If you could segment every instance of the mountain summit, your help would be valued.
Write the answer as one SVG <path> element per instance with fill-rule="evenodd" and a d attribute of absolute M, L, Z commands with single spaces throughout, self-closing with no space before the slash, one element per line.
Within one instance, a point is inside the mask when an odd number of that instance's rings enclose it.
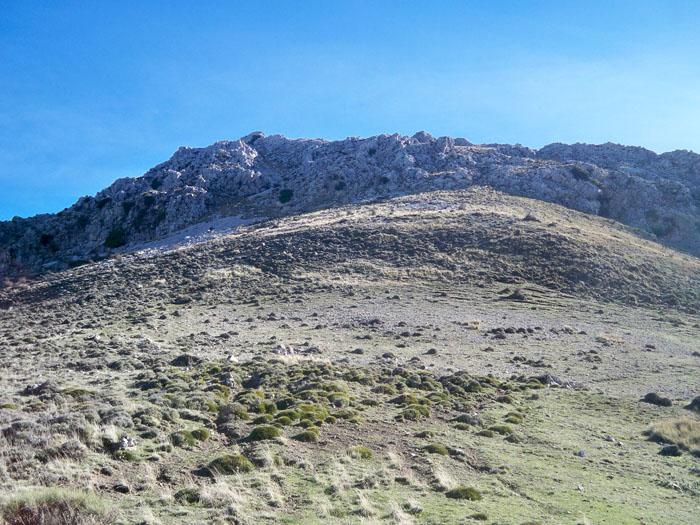
<path fill-rule="evenodd" d="M 169 160 L 151 169 L 141 177 L 120 179 L 93 197 L 81 197 L 74 205 L 56 214 L 0 222 L 0 251 L 4 253 L 4 266 L 17 265 L 34 269 L 64 267 L 77 261 L 103 257 L 115 250 L 123 251 L 205 221 L 224 217 L 263 218 L 284 216 L 322 208 L 436 190 L 462 189 L 478 185 L 558 204 L 580 211 L 607 217 L 648 232 L 663 243 L 696 254 L 700 253 L 700 155 L 684 150 L 659 155 L 643 148 L 611 144 L 552 144 L 536 150 L 519 145 L 488 144 L 476 145 L 463 138 L 435 137 L 421 131 L 410 137 L 398 134 L 330 141 L 319 139 L 289 139 L 283 136 L 253 132 L 235 141 L 221 141 L 204 148 L 180 147 Z"/>

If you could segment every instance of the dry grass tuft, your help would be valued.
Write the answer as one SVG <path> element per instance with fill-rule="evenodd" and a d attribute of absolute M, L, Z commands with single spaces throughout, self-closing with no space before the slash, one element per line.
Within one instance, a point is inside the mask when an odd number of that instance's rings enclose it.
<path fill-rule="evenodd" d="M 685 416 L 680 418 L 664 420 L 652 424 L 645 434 L 649 436 L 649 439 L 657 442 L 674 444 L 697 455 L 700 455 L 700 421 Z"/>
<path fill-rule="evenodd" d="M 103 501 L 93 492 L 69 489 L 47 488 L 39 488 L 12 495 L 3 502 L 1 511 L 4 522 L 8 525 L 60 525 L 68 523 L 75 525 L 111 524 L 116 522 L 116 513 L 107 507 Z"/>

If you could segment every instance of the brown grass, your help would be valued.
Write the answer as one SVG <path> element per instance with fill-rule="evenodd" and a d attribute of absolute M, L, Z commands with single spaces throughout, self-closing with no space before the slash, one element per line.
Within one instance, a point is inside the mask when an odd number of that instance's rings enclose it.
<path fill-rule="evenodd" d="M 51 488 L 41 488 L 15 495 L 3 502 L 0 512 L 4 521 L 8 525 L 60 525 L 69 523 L 75 525 L 91 525 L 116 523 L 116 516 L 114 512 L 106 508 L 105 504 L 93 492 Z"/>
<path fill-rule="evenodd" d="M 646 433 L 652 441 L 675 444 L 684 449 L 692 452 L 695 454 L 700 454 L 700 421 L 685 416 L 680 418 L 664 420 L 652 424 Z"/>

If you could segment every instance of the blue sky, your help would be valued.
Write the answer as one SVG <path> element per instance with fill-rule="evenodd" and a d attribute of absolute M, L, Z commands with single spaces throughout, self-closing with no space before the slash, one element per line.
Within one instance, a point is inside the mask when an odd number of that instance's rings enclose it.
<path fill-rule="evenodd" d="M 92 195 L 119 177 L 137 176 L 166 159 L 181 145 L 204 146 L 217 140 L 238 138 L 256 129 L 293 137 L 321 137 L 330 139 L 398 132 L 409 135 L 422 128 L 434 135 L 462 136 L 474 142 L 517 142 L 536 148 L 551 142 L 616 142 L 644 146 L 657 151 L 700 148 L 700 2 L 434 1 L 293 1 L 215 2 L 81 1 L 41 2 L 0 0 L 0 219 L 59 211 L 84 195 Z"/>

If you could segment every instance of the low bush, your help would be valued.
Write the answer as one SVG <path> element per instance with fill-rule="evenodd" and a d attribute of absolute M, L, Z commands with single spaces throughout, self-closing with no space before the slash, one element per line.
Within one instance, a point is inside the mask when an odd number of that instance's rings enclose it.
<path fill-rule="evenodd" d="M 282 189 L 279 194 L 279 199 L 280 203 L 284 203 L 283 204 L 288 202 L 292 199 L 293 195 L 293 190 L 289 189 Z"/>
<path fill-rule="evenodd" d="M 174 498 L 177 502 L 190 505 L 198 503 L 200 500 L 200 494 L 198 488 L 186 488 L 180 490 L 174 494 Z"/>
<path fill-rule="evenodd" d="M 645 395 L 640 401 L 655 405 L 657 406 L 668 407 L 672 406 L 672 402 L 669 398 L 665 398 L 661 396 L 656 393 L 652 392 Z"/>
<path fill-rule="evenodd" d="M 279 429 L 273 426 L 266 425 L 262 425 L 253 429 L 248 437 L 248 441 L 255 441 L 272 440 L 277 438 L 281 436 Z"/>
<path fill-rule="evenodd" d="M 194 430 L 190 433 L 194 439 L 198 441 L 207 441 L 210 437 L 210 433 L 208 429 L 204 428 L 201 428 Z"/>
<path fill-rule="evenodd" d="M 502 435 L 509 435 L 513 433 L 513 429 L 510 426 L 506 425 L 494 425 L 490 427 L 489 428 L 490 431 L 498 433 Z"/>
<path fill-rule="evenodd" d="M 239 455 L 225 455 L 215 459 L 208 464 L 207 469 L 214 474 L 218 473 L 223 474 L 246 473 L 250 472 L 254 470 L 254 465 L 249 459 L 242 455 L 238 454 Z"/>
<path fill-rule="evenodd" d="M 125 232 L 120 227 L 109 232 L 104 242 L 104 246 L 108 248 L 117 248 L 122 246 L 126 244 Z"/>
<path fill-rule="evenodd" d="M 426 446 L 423 448 L 429 453 L 434 454 L 445 455 L 449 455 L 449 453 L 447 449 L 443 445 L 434 443 Z"/>
<path fill-rule="evenodd" d="M 478 490 L 472 487 L 460 486 L 456 488 L 445 493 L 447 498 L 475 501 L 483 499 Z"/>
<path fill-rule="evenodd" d="M 196 442 L 196 439 L 191 431 L 183 430 L 172 433 L 170 437 L 171 442 L 176 446 L 185 448 L 194 446 Z"/>
<path fill-rule="evenodd" d="M 293 439 L 303 442 L 314 442 L 318 441 L 319 435 L 318 429 L 314 427 L 310 427 L 300 433 L 293 436 Z"/>
<path fill-rule="evenodd" d="M 371 459 L 373 456 L 373 452 L 368 448 L 362 445 L 358 445 L 351 447 L 348 451 L 349 455 L 354 458 L 359 459 Z"/>

